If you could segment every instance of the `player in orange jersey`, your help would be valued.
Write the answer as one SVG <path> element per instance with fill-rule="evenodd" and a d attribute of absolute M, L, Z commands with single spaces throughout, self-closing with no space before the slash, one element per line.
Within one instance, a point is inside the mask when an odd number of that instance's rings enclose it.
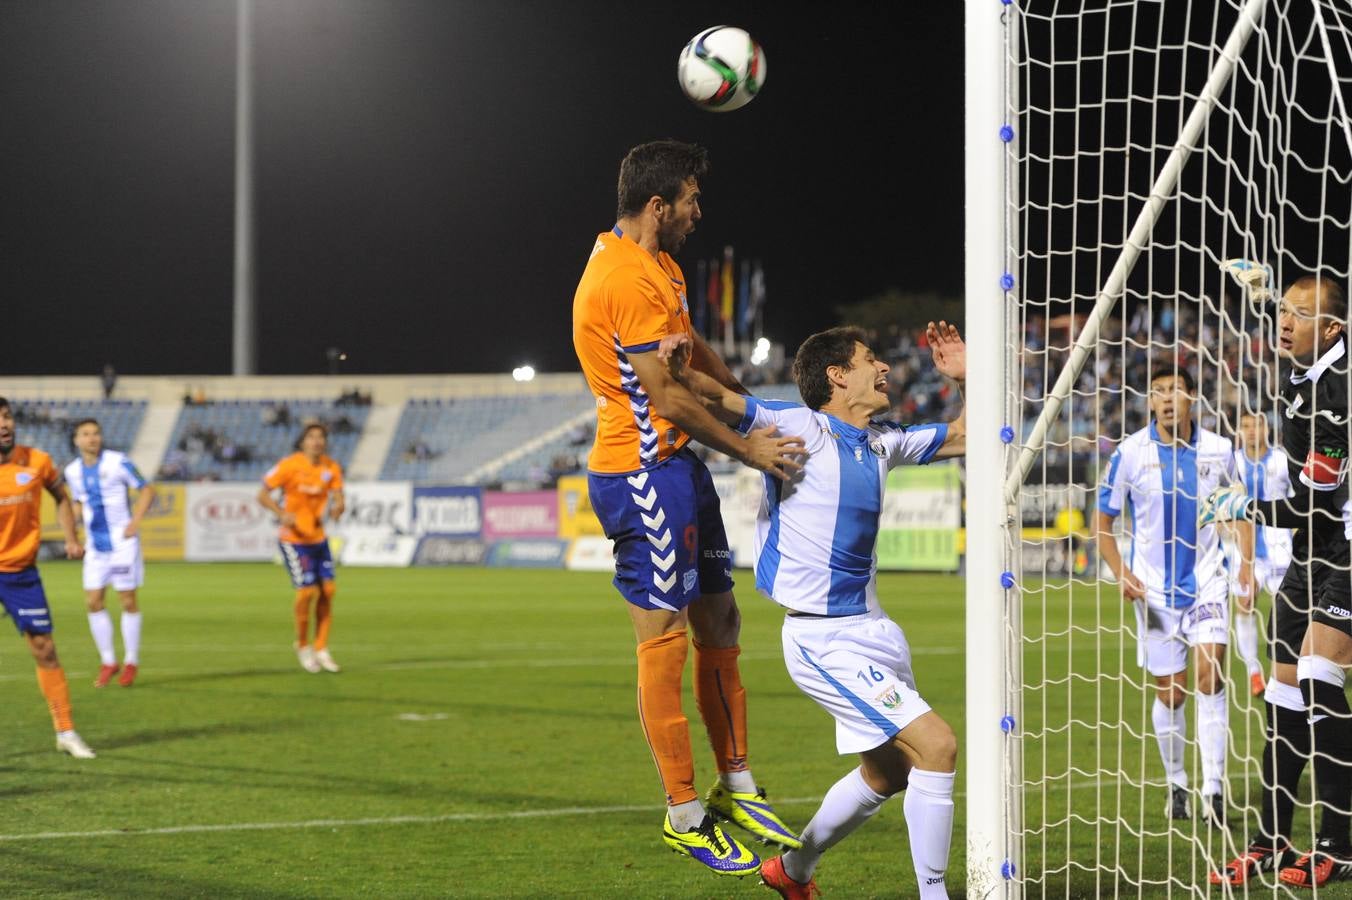
<path fill-rule="evenodd" d="M 35 562 L 40 542 L 40 504 L 42 489 L 46 489 L 57 502 L 58 519 L 64 534 L 66 556 L 76 560 L 84 554 L 78 539 L 72 505 L 60 472 L 54 468 L 50 456 L 41 450 L 16 444 L 15 421 L 8 400 L 0 396 L 0 602 L 26 640 L 36 664 L 38 682 L 50 710 L 56 732 L 56 748 L 76 758 L 94 758 L 95 754 L 74 730 L 71 719 L 68 684 L 52 636 L 52 621 L 42 584 Z"/>
<path fill-rule="evenodd" d="M 258 497 L 260 503 L 279 518 L 280 526 L 280 546 L 296 592 L 294 609 L 297 632 L 296 650 L 301 666 L 310 673 L 341 671 L 327 649 L 333 598 L 336 591 L 334 565 L 323 527 L 325 515 L 336 522 L 345 510 L 342 470 L 338 463 L 326 454 L 328 432 L 324 424 L 307 424 L 296 444 L 296 452 L 280 460 L 265 476 Z M 309 623 L 311 606 L 314 610 L 315 627 L 313 643 L 309 640 Z M 278 504 L 273 493 L 281 489 L 284 503 Z"/>
<path fill-rule="evenodd" d="M 732 821 L 762 840 L 798 847 L 798 838 L 775 814 L 748 769 L 745 696 L 738 667 L 740 616 L 732 591 L 731 556 L 711 475 L 687 445 L 691 438 L 779 479 L 797 470 L 801 439 L 776 437 L 770 428 L 743 437 L 717 420 L 656 358 L 661 339 L 682 332 L 694 336 L 693 366 L 733 390 L 745 392 L 722 362 L 692 330 L 683 275 L 673 257 L 700 218 L 700 184 L 709 164 L 703 147 L 663 140 L 632 148 L 620 166 L 617 225 L 597 238 L 573 301 L 573 344 L 597 404 L 599 426 L 588 464 L 590 501 L 614 547 L 617 568 L 614 583 L 626 601 L 638 644 L 638 701 L 640 720 L 668 799 L 663 842 L 720 874 L 746 876 L 759 871 L 760 859 L 716 824 L 714 816 Z M 696 698 L 720 775 L 702 803 L 694 785 L 693 758 L 682 703 L 682 677 L 689 646 L 687 626 L 694 632 Z"/>

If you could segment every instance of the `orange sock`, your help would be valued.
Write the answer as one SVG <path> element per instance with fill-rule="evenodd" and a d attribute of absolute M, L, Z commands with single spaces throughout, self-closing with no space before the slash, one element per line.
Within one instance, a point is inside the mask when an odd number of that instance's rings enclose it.
<path fill-rule="evenodd" d="M 297 588 L 294 607 L 297 633 L 297 640 L 298 646 L 304 646 L 308 643 L 309 623 L 309 612 L 311 604 L 320 597 L 320 589 L 316 586 Z"/>
<path fill-rule="evenodd" d="M 336 592 L 336 584 L 332 581 L 322 581 L 320 588 L 321 593 L 316 603 L 315 610 L 316 625 L 313 646 L 316 651 L 326 650 L 331 620 L 332 600 Z"/>
<path fill-rule="evenodd" d="M 52 718 L 55 730 L 59 732 L 72 730 L 73 726 L 71 717 L 68 685 L 64 670 L 60 667 L 50 669 L 37 666 L 36 672 L 40 689 L 46 699 Z"/>
<path fill-rule="evenodd" d="M 695 640 L 695 694 L 698 707 L 706 728 L 719 773 L 743 771 L 747 770 L 747 720 L 745 691 L 741 682 L 737 660 L 741 647 L 722 648 L 706 647 Z"/>
<path fill-rule="evenodd" d="M 638 644 L 638 704 L 641 723 L 670 806 L 699 798 L 694 786 L 693 762 L 688 733 L 688 723 L 682 709 L 682 680 L 688 647 L 686 631 L 671 632 Z"/>

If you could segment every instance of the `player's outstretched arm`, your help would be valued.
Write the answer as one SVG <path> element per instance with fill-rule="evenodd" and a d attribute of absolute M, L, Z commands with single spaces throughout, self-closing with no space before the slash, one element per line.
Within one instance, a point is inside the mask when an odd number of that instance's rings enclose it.
<path fill-rule="evenodd" d="M 965 396 L 966 360 L 966 347 L 956 326 L 941 320 L 937 324 L 932 321 L 927 324 L 926 334 L 935 367 L 942 374 L 955 380 L 963 400 L 963 405 L 958 417 L 948 424 L 945 441 L 935 455 L 936 459 L 951 458 L 965 455 L 966 421 Z"/>
<path fill-rule="evenodd" d="M 690 367 L 712 378 L 722 386 L 737 394 L 747 395 L 749 392 L 732 373 L 725 363 L 699 334 L 691 335 L 692 341 L 692 350 L 689 362 Z"/>
<path fill-rule="evenodd" d="M 670 335 L 662 339 L 656 352 L 659 360 L 663 361 L 673 378 L 685 387 L 700 400 L 715 418 L 730 426 L 736 426 L 746 414 L 746 400 L 744 394 L 736 392 L 709 375 L 692 367 L 691 363 L 697 346 L 686 333 Z"/>
<path fill-rule="evenodd" d="M 659 359 L 657 350 L 630 354 L 628 359 L 642 387 L 652 401 L 654 408 L 700 442 L 749 466 L 784 480 L 802 469 L 800 458 L 804 446 L 801 438 L 776 436 L 773 428 L 756 430 L 744 438 L 719 421 L 689 389 L 673 377 L 666 361 Z"/>

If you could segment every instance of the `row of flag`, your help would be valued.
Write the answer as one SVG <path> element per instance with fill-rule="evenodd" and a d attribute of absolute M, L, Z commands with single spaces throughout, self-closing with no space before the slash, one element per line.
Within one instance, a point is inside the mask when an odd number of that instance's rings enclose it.
<path fill-rule="evenodd" d="M 722 340 L 727 347 L 739 340 L 750 340 L 761 335 L 761 323 L 766 291 L 763 267 L 761 261 L 735 260 L 733 247 L 725 247 L 723 260 L 698 260 L 694 282 L 689 285 L 687 300 L 693 325 L 696 331 L 711 342 Z"/>

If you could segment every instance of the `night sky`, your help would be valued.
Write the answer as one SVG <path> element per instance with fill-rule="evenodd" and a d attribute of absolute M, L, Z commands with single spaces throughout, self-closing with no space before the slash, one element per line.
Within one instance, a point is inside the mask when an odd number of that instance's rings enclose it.
<path fill-rule="evenodd" d="M 806 334 L 837 322 L 832 308 L 894 287 L 959 295 L 962 281 L 962 5 L 843 2 L 796 15 L 780 3 L 487 2 L 420 0 L 258 0 L 255 15 L 258 367 L 263 374 L 324 372 L 329 345 L 347 351 L 346 373 L 500 372 L 527 361 L 544 371 L 576 370 L 570 339 L 571 298 L 596 234 L 613 225 L 617 164 L 631 145 L 666 136 L 707 145 L 714 167 L 703 185 L 703 220 L 679 258 L 693 278 L 696 263 L 729 245 L 766 266 L 768 333 L 792 350 Z M 231 366 L 235 0 L 133 0 L 112 4 L 11 0 L 0 6 L 0 290 L 7 318 L 2 374 L 93 374 L 108 360 L 123 374 L 227 373 Z M 750 106 L 726 115 L 697 110 L 679 93 L 676 56 L 693 33 L 717 23 L 744 26 L 767 50 L 766 89 Z"/>

